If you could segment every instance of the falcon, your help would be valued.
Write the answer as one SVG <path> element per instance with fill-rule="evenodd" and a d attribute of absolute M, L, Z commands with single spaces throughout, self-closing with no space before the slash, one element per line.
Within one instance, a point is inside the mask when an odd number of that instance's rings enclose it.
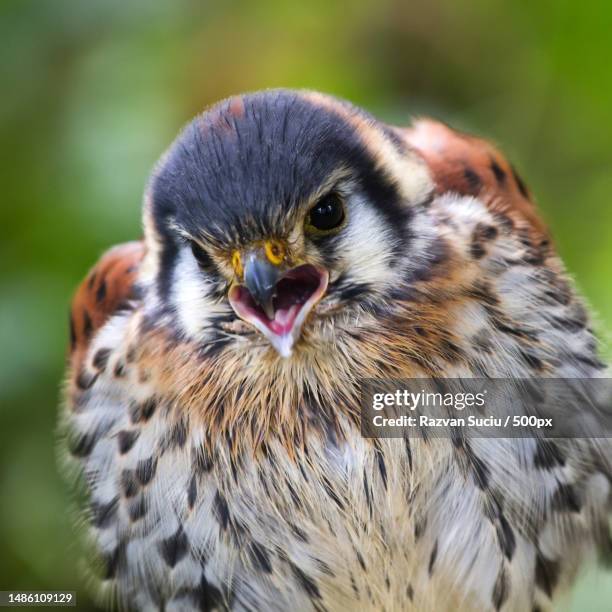
<path fill-rule="evenodd" d="M 62 425 L 67 467 L 84 487 L 83 521 L 100 596 L 131 610 L 427 610 L 548 610 L 566 593 L 584 562 L 609 552 L 611 454 L 609 440 L 497 438 L 469 439 L 367 438 L 360 431 L 362 381 L 367 379 L 460 378 L 596 378 L 606 374 L 584 304 L 571 284 L 524 182 L 494 146 L 427 118 L 406 128 L 390 127 L 349 103 L 315 92 L 277 90 L 232 97 L 210 108 L 187 126 L 157 164 L 145 190 L 143 209 L 144 239 L 111 248 L 90 271 L 73 298 L 70 323 L 71 341 Z"/>

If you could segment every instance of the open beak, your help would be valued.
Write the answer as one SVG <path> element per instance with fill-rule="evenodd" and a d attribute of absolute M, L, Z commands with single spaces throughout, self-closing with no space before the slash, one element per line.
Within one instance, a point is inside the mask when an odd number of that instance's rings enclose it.
<path fill-rule="evenodd" d="M 230 304 L 239 317 L 252 325 L 263 334 L 282 357 L 290 357 L 295 343 L 300 335 L 303 324 L 308 314 L 325 293 L 329 276 L 327 270 L 311 265 L 302 265 L 288 269 L 275 265 L 266 259 L 262 254 L 249 253 L 244 265 L 244 284 L 235 285 L 231 288 L 228 296 Z"/>

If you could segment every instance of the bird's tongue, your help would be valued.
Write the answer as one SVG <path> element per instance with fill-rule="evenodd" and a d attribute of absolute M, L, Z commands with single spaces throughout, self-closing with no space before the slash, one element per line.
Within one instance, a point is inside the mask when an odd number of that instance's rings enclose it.
<path fill-rule="evenodd" d="M 256 303 L 247 288 L 243 286 L 235 286 L 230 294 L 230 303 L 238 315 L 243 319 L 251 323 L 265 335 L 283 356 L 289 356 L 292 344 L 296 340 L 303 322 L 308 312 L 323 294 L 327 285 L 327 272 L 310 265 L 303 265 L 289 271 L 276 285 L 274 297 L 272 301 L 273 313 L 273 318 L 268 317 L 260 305 Z"/>

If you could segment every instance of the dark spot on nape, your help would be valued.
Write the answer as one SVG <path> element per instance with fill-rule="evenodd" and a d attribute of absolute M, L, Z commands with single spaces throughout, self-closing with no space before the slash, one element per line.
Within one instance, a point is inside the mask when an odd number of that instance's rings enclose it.
<path fill-rule="evenodd" d="M 122 430 L 117 434 L 117 438 L 119 453 L 122 455 L 127 453 L 131 450 L 139 436 L 140 432 L 136 430 Z"/>
<path fill-rule="evenodd" d="M 214 498 L 213 505 L 213 512 L 216 519 L 219 523 L 222 529 L 225 530 L 227 529 L 230 519 L 230 514 L 227 502 L 224 496 L 217 490 Z"/>
<path fill-rule="evenodd" d="M 76 379 L 76 384 L 79 389 L 84 390 L 91 388 L 96 381 L 98 377 L 98 373 L 93 374 L 93 373 L 88 372 L 83 368 L 79 373 Z"/>
<path fill-rule="evenodd" d="M 124 496 L 128 499 L 135 496 L 138 492 L 140 487 L 135 475 L 134 471 L 128 469 L 124 469 L 121 474 L 120 479 L 120 484 L 121 490 Z"/>
<path fill-rule="evenodd" d="M 192 510 L 195 504 L 197 497 L 197 478 L 194 473 L 191 478 L 188 486 L 187 497 L 188 509 Z"/>
<path fill-rule="evenodd" d="M 502 551 L 508 560 L 512 560 L 516 547 L 516 541 L 514 533 L 510 525 L 501 510 L 498 517 L 499 525 L 497 532 L 499 543 Z"/>
<path fill-rule="evenodd" d="M 249 557 L 255 568 L 260 571 L 268 574 L 272 572 L 272 564 L 268 553 L 262 545 L 253 541 L 249 546 L 248 551 Z"/>
<path fill-rule="evenodd" d="M 186 536 L 180 524 L 177 531 L 170 537 L 159 542 L 158 547 L 161 556 L 165 562 L 170 568 L 174 568 L 185 556 L 188 550 L 188 541 Z"/>
<path fill-rule="evenodd" d="M 561 512 L 567 512 L 578 513 L 581 511 L 582 503 L 580 496 L 573 485 L 565 483 L 561 483 L 558 487 L 553 496 L 552 501 L 552 509 Z"/>
<path fill-rule="evenodd" d="M 100 348 L 95 354 L 92 361 L 93 367 L 101 371 L 105 369 L 108 362 L 109 357 L 111 353 L 111 348 Z"/>
<path fill-rule="evenodd" d="M 83 311 L 83 333 L 85 338 L 88 340 L 91 335 L 93 328 L 91 319 L 87 311 Z"/>
<path fill-rule="evenodd" d="M 521 194 L 525 199 L 529 199 L 529 193 L 526 185 L 514 167 L 512 167 L 512 171 L 513 177 Z"/>
<path fill-rule="evenodd" d="M 490 166 L 493 173 L 497 182 L 500 186 L 504 183 L 506 178 L 506 174 L 502 168 L 499 165 L 495 159 L 491 159 L 491 163 Z"/>
<path fill-rule="evenodd" d="M 537 469 L 551 470 L 555 468 L 564 466 L 566 461 L 563 453 L 558 443 L 552 440 L 538 439 L 536 442 L 536 448 L 533 459 L 534 465 Z"/>
<path fill-rule="evenodd" d="M 96 292 L 96 300 L 98 303 L 102 303 L 106 297 L 107 289 L 106 282 L 103 278 L 100 283 Z"/>
<path fill-rule="evenodd" d="M 543 556 L 542 553 L 538 553 L 536 559 L 535 575 L 536 585 L 550 597 L 551 597 L 559 579 L 560 571 L 560 565 L 558 561 L 549 559 Z"/>
<path fill-rule="evenodd" d="M 141 460 L 138 463 L 135 470 L 137 479 L 143 487 L 151 481 L 155 474 L 157 466 L 157 460 L 150 456 L 149 458 Z"/>
<path fill-rule="evenodd" d="M 471 193 L 478 193 L 482 186 L 482 181 L 479 175 L 470 167 L 466 167 L 464 170 L 464 177 L 468 185 L 468 188 Z"/>
<path fill-rule="evenodd" d="M 437 558 L 438 550 L 438 541 L 437 538 L 432 549 L 429 560 L 428 565 L 428 572 L 430 576 L 433 574 L 435 563 Z"/>
<path fill-rule="evenodd" d="M 289 563 L 292 572 L 297 579 L 303 589 L 308 595 L 310 598 L 321 599 L 321 595 L 318 587 L 314 579 L 308 575 L 296 565 L 290 561 Z"/>
<path fill-rule="evenodd" d="M 494 585 L 492 599 L 495 610 L 499 611 L 507 600 L 509 592 L 509 581 L 503 564 L 498 574 Z"/>
<path fill-rule="evenodd" d="M 77 338 L 76 337 L 75 325 L 73 316 L 70 313 L 69 322 L 70 347 L 71 352 L 72 350 L 73 352 L 76 347 Z"/>
<path fill-rule="evenodd" d="M 117 513 L 119 497 L 115 497 L 111 501 L 106 503 L 94 502 L 91 503 L 92 524 L 99 529 L 103 529 L 110 526 Z"/>
<path fill-rule="evenodd" d="M 136 500 L 130 502 L 128 506 L 128 514 L 132 522 L 136 522 L 145 516 L 148 508 L 146 499 L 144 495 L 140 495 Z"/>

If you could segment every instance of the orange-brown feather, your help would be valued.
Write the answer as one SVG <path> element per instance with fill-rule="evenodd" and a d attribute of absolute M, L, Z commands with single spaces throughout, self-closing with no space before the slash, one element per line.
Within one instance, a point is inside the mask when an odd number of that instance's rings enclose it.
<path fill-rule="evenodd" d="M 536 236 L 545 236 L 547 231 L 537 212 L 528 189 L 513 167 L 493 145 L 485 140 L 454 130 L 440 122 L 429 119 L 419 119 L 409 128 L 397 130 L 404 137 L 409 145 L 424 159 L 430 169 L 437 193 L 454 192 L 464 195 L 471 195 L 484 201 L 493 212 L 505 215 L 519 226 L 523 226 Z"/>
<path fill-rule="evenodd" d="M 134 286 L 139 266 L 144 254 L 144 243 L 139 240 L 115 246 L 107 251 L 90 271 L 77 290 L 72 301 L 70 322 L 71 332 L 70 360 L 73 374 L 77 374 L 81 370 L 82 362 L 86 355 L 92 338 L 108 319 L 114 313 L 127 301 L 134 297 Z"/>

